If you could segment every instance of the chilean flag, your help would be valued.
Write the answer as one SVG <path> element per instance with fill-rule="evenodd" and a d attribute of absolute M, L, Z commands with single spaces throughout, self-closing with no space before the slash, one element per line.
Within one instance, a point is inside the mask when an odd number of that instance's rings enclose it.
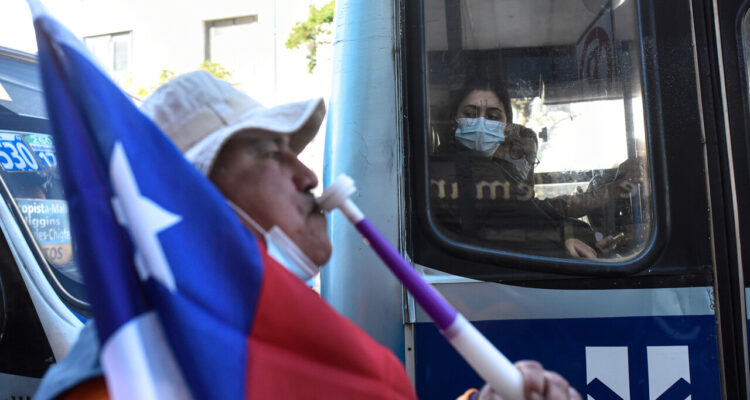
<path fill-rule="evenodd" d="M 79 265 L 85 280 L 102 347 L 100 357 L 110 395 L 119 399 L 169 399 L 174 398 L 219 399 L 261 398 L 360 399 L 407 399 L 415 396 L 401 363 L 389 352 L 332 309 L 315 293 L 267 255 L 263 244 L 243 226 L 217 190 L 185 160 L 180 152 L 96 65 L 81 42 L 45 11 L 39 0 L 28 0 L 34 17 L 46 101 L 69 206 Z"/>

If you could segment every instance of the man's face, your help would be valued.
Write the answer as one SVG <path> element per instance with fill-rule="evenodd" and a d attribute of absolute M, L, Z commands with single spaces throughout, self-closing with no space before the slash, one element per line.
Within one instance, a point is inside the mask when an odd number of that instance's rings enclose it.
<path fill-rule="evenodd" d="M 317 206 L 310 190 L 319 184 L 315 174 L 297 159 L 296 155 L 289 147 L 288 137 L 261 132 L 249 132 L 236 135 L 225 144 L 218 156 L 210 175 L 211 180 L 227 198 L 245 211 L 267 231 L 275 225 L 284 231 L 310 258 L 315 263 L 322 266 L 331 255 L 331 244 L 326 232 L 326 219 Z"/>
<path fill-rule="evenodd" d="M 496 154 L 497 157 L 505 153 L 510 153 L 511 157 L 515 159 L 525 158 L 531 165 L 536 165 L 538 158 L 537 154 L 538 150 L 537 142 L 531 137 L 527 136 L 520 136 L 518 129 L 519 125 L 511 124 L 508 130 L 505 141 L 500 146 Z"/>

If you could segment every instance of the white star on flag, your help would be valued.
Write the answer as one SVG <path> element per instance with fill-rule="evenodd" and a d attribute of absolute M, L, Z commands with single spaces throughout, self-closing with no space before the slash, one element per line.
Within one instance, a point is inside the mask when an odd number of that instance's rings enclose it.
<path fill-rule="evenodd" d="M 133 173 L 121 143 L 116 141 L 110 161 L 110 177 L 115 195 L 112 199 L 112 204 L 119 223 L 128 228 L 136 249 L 135 260 L 136 268 L 140 277 L 144 281 L 151 276 L 171 291 L 175 291 L 176 287 L 174 278 L 158 238 L 158 233 L 176 224 L 181 220 L 181 216 L 171 213 L 150 199 L 145 197 L 140 193 Z"/>

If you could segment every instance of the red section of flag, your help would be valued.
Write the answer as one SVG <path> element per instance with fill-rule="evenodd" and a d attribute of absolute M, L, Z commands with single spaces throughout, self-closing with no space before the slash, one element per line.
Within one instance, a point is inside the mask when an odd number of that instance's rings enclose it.
<path fill-rule="evenodd" d="M 415 399 L 415 394 L 402 364 L 388 349 L 378 344 L 354 324 L 334 311 L 323 299 L 265 253 L 262 242 L 260 246 L 264 260 L 264 276 L 253 327 L 248 342 L 247 399 Z"/>

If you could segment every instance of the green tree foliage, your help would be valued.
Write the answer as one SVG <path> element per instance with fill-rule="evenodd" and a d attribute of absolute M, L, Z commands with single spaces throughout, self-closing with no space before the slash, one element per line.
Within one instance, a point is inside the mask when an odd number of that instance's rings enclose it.
<path fill-rule="evenodd" d="M 231 73 L 227 70 L 220 64 L 209 60 L 205 60 L 200 64 L 200 69 L 204 70 L 210 73 L 217 78 L 225 80 L 231 78 Z"/>
<path fill-rule="evenodd" d="M 147 89 L 145 88 L 140 88 L 136 91 L 135 95 L 141 99 L 147 97 L 151 93 L 157 88 L 163 84 L 174 78 L 176 75 L 173 71 L 167 70 L 161 70 L 157 84 Z"/>
<path fill-rule="evenodd" d="M 135 95 L 142 99 L 146 98 L 149 95 L 160 86 L 170 81 L 175 77 L 175 73 L 167 69 L 163 69 L 159 74 L 159 81 L 155 83 L 157 84 L 147 89 L 145 88 L 139 88 L 135 91 Z"/>
<path fill-rule="evenodd" d="M 335 0 L 331 0 L 320 8 L 310 5 L 308 19 L 304 21 L 297 22 L 293 28 L 285 45 L 289 49 L 297 49 L 303 45 L 307 48 L 308 72 L 312 73 L 317 64 L 317 51 L 318 45 L 330 43 L 319 38 L 322 34 L 331 34 L 330 25 L 333 21 L 334 17 Z"/>
<path fill-rule="evenodd" d="M 160 74 L 159 80 L 157 86 L 157 87 L 160 86 L 165 83 L 174 78 L 176 75 L 173 71 L 167 70 L 162 70 Z"/>
<path fill-rule="evenodd" d="M 159 87 L 177 76 L 174 71 L 166 70 L 161 70 L 157 84 L 147 89 L 145 88 L 138 88 L 135 95 L 141 99 L 143 99 L 149 95 Z M 213 62 L 210 60 L 205 60 L 200 64 L 199 68 L 208 72 L 220 79 L 227 79 L 231 78 L 231 73 L 219 63 Z"/>

